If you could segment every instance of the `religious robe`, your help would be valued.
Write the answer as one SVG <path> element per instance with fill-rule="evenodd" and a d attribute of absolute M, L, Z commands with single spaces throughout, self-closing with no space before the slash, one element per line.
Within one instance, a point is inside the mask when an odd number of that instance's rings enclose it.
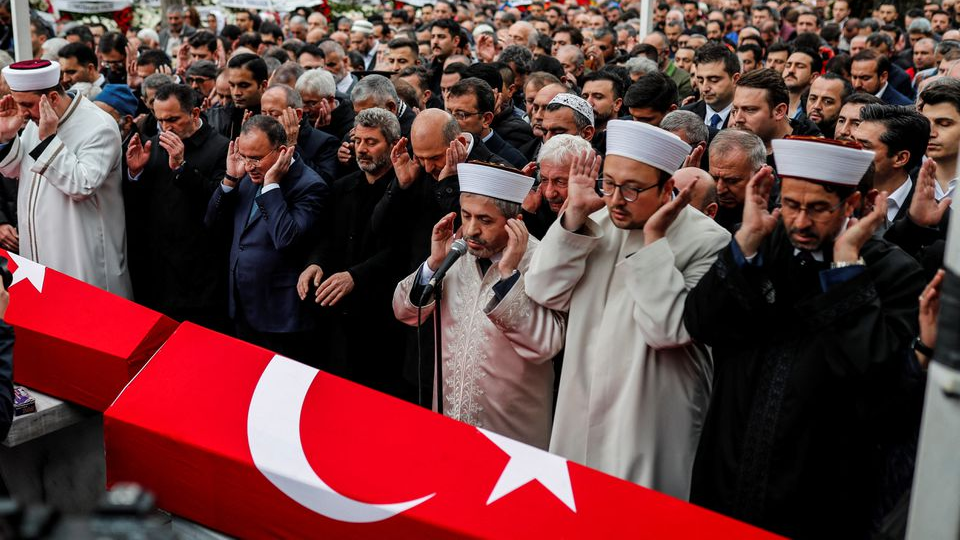
<path fill-rule="evenodd" d="M 0 175 L 19 179 L 18 206 L 20 255 L 123 297 L 132 298 L 132 290 L 127 264 L 125 213 L 121 189 L 121 137 L 116 121 L 107 113 L 82 96 L 75 95 L 60 120 L 57 132 L 43 141 L 39 140 L 37 123 L 30 121 L 19 136 L 0 149 Z"/>
<path fill-rule="evenodd" d="M 866 538 L 880 493 L 881 442 L 891 434 L 891 421 L 907 407 L 903 392 L 903 367 L 911 339 L 917 335 L 918 297 L 925 284 L 919 264 L 901 250 L 880 239 L 869 239 L 860 251 L 867 265 L 829 270 L 832 248 L 823 248 L 824 262 L 802 260 L 803 252 L 797 253 L 781 225 L 762 244 L 752 263 L 746 262 L 734 241 L 722 251 L 714 266 L 687 297 L 685 320 L 692 337 L 712 347 L 715 363 L 715 388 L 694 466 L 691 502 L 793 538 Z"/>
<path fill-rule="evenodd" d="M 532 254 L 537 250 L 537 241 L 530 237 L 526 252 L 518 268 L 519 276 L 499 303 L 492 288 L 501 279 L 495 263 L 482 276 L 476 257 L 468 253 L 461 257 L 448 272 L 443 282 L 442 312 L 443 380 L 444 415 L 546 450 L 549 442 L 553 402 L 553 366 L 549 362 L 563 347 L 565 320 L 561 314 L 533 303 L 525 291 L 525 276 Z M 410 298 L 420 273 L 419 269 L 397 285 L 393 300 L 394 313 L 401 322 L 413 326 L 417 324 L 417 308 Z M 435 302 L 422 306 L 422 321 L 429 325 Z"/>
<path fill-rule="evenodd" d="M 527 278 L 527 292 L 534 301 L 553 309 L 569 312 L 569 326 L 550 451 L 599 470 L 682 499 L 688 498 L 691 471 L 699 434 L 709 401 L 712 373 L 709 353 L 692 340 L 681 321 L 685 296 L 708 270 L 731 236 L 725 230 L 697 210 L 687 207 L 681 212 L 662 239 L 644 247 L 643 230 L 621 230 L 611 222 L 606 208 L 594 213 L 578 233 L 565 230 L 559 217 L 548 231 L 534 257 Z"/>

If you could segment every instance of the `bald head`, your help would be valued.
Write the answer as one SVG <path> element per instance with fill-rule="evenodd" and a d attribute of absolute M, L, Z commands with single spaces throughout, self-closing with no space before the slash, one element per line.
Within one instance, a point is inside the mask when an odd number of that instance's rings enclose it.
<path fill-rule="evenodd" d="M 693 167 L 679 169 L 673 176 L 676 189 L 681 190 L 691 186 L 691 195 L 690 206 L 694 207 L 709 217 L 714 218 L 718 210 L 716 186 L 716 182 L 710 174 L 701 169 Z"/>
<path fill-rule="evenodd" d="M 411 128 L 411 139 L 414 155 L 421 163 L 425 171 L 435 179 L 439 179 L 439 175 L 446 161 L 446 151 L 454 139 L 459 139 L 465 145 L 469 144 L 455 118 L 445 111 L 440 109 L 431 108 L 423 111 L 416 116 Z"/>

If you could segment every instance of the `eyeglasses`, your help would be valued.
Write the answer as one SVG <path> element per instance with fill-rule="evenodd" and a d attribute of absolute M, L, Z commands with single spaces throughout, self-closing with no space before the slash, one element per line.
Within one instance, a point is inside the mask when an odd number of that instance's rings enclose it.
<path fill-rule="evenodd" d="M 202 84 L 213 79 L 209 78 L 203 77 L 186 77 L 186 82 L 191 85 L 194 84 Z"/>
<path fill-rule="evenodd" d="M 125 61 L 101 61 L 101 64 L 109 68 L 114 69 L 120 69 L 125 67 Z"/>
<path fill-rule="evenodd" d="M 451 111 L 450 113 L 456 120 L 463 121 L 470 117 L 478 115 L 482 115 L 483 113 L 478 111 L 474 112 L 458 111 Z"/>
<path fill-rule="evenodd" d="M 833 213 L 843 205 L 845 201 L 841 200 L 837 205 L 830 207 L 825 203 L 817 203 L 811 206 L 807 206 L 801 205 L 794 201 L 790 200 L 782 200 L 782 212 L 787 214 L 798 215 L 802 212 L 805 212 L 807 216 L 811 221 L 820 222 L 828 220 Z"/>
<path fill-rule="evenodd" d="M 258 158 L 251 158 L 241 155 L 239 156 L 246 166 L 259 167 L 262 161 L 264 160 L 272 154 L 278 150 L 275 148 L 270 152 L 262 157 Z"/>
<path fill-rule="evenodd" d="M 596 181 L 600 185 L 600 190 L 605 196 L 609 197 L 613 196 L 615 190 L 619 188 L 621 195 L 626 202 L 635 202 L 641 193 L 650 189 L 657 187 L 657 184 L 641 188 L 634 187 L 623 184 L 616 184 L 609 180 L 604 179 Z"/>

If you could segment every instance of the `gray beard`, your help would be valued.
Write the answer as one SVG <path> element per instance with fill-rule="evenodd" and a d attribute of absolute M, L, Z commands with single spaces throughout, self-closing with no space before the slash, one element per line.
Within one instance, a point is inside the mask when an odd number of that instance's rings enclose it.
<path fill-rule="evenodd" d="M 365 162 L 361 162 L 358 158 L 357 161 L 358 167 L 363 171 L 367 173 L 372 173 L 381 170 L 390 163 L 389 156 L 383 156 L 379 158 L 373 157 L 372 160 Z"/>

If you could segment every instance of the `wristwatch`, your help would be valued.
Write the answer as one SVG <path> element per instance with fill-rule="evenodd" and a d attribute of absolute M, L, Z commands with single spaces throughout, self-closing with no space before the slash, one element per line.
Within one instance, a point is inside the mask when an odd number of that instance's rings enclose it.
<path fill-rule="evenodd" d="M 934 355 L 934 349 L 924 344 L 918 335 L 914 340 L 912 346 L 913 350 L 927 357 L 928 358 L 932 358 Z"/>
<path fill-rule="evenodd" d="M 831 263 L 831 269 L 843 268 L 853 266 L 865 266 L 865 261 L 863 257 L 859 257 L 856 261 L 848 262 L 837 262 L 835 261 Z"/>

